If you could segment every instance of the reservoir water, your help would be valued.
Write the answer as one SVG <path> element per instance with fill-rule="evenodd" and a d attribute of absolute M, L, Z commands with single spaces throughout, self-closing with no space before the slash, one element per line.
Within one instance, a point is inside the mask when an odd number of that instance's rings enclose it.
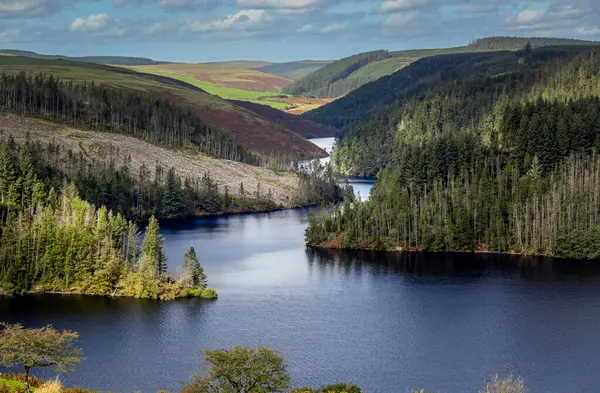
<path fill-rule="evenodd" d="M 74 373 L 62 375 L 63 383 L 104 391 L 129 392 L 178 391 L 180 383 L 199 370 L 202 348 L 226 348 L 236 345 L 262 345 L 280 351 L 288 361 L 295 386 L 324 384 L 342 381 L 356 383 L 369 393 L 404 393 L 419 388 L 442 392 L 478 392 L 490 374 L 521 375 L 532 393 L 591 393 L 600 391 L 600 267 L 597 263 L 495 255 L 451 254 L 405 254 L 305 249 L 303 242 L 308 210 L 299 209 L 269 213 L 200 219 L 163 229 L 166 251 L 172 271 L 178 267 L 187 248 L 193 244 L 208 275 L 210 285 L 217 289 L 221 298 L 214 302 L 195 299 L 169 302 L 72 296 L 0 297 L 0 320 L 34 326 L 50 324 L 79 331 L 86 358 Z"/>

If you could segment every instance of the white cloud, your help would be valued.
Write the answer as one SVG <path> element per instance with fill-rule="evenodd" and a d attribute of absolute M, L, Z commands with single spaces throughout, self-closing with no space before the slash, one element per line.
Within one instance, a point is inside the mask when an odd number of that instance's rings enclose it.
<path fill-rule="evenodd" d="M 148 35 L 156 34 L 166 30 L 167 28 L 167 23 L 163 21 L 158 21 L 150 23 L 142 28 L 142 33 Z"/>
<path fill-rule="evenodd" d="M 518 14 L 518 15 L 516 19 L 517 22 L 529 22 L 540 19 L 544 14 L 544 12 L 543 11 L 535 10 L 525 10 Z"/>
<path fill-rule="evenodd" d="M 87 33 L 92 32 L 98 32 L 104 30 L 109 23 L 111 22 L 111 18 L 107 14 L 103 13 L 104 14 L 97 14 L 91 15 L 86 18 L 77 18 L 72 22 L 71 26 L 71 30 L 77 32 Z"/>
<path fill-rule="evenodd" d="M 243 31 L 252 30 L 263 26 L 263 21 L 265 18 L 265 10 L 242 10 L 235 14 L 229 15 L 222 18 L 210 21 L 195 21 L 187 25 L 185 29 L 190 31 L 207 33 L 211 32 L 228 31 L 236 30 L 237 31 Z"/>
<path fill-rule="evenodd" d="M 428 4 L 428 0 L 386 0 L 377 8 L 377 13 L 389 13 L 408 10 L 410 9 L 424 6 Z"/>
<path fill-rule="evenodd" d="M 401 28 L 415 25 L 419 18 L 419 14 L 413 10 L 409 12 L 392 14 L 386 18 L 382 25 L 385 29 L 389 30 Z"/>
<path fill-rule="evenodd" d="M 575 30 L 577 34 L 584 36 L 589 36 L 600 37 L 600 27 L 580 27 Z"/>
<path fill-rule="evenodd" d="M 340 23 L 332 24 L 324 27 L 319 31 L 324 34 L 329 34 L 343 30 L 348 26 L 348 22 L 343 22 L 345 23 Z"/>
<path fill-rule="evenodd" d="M 183 8 L 206 7 L 211 6 L 215 4 L 215 0 L 113 0 L 113 4 L 117 7 L 122 6 L 128 3 L 135 4 L 150 4 L 165 8 Z"/>
<path fill-rule="evenodd" d="M 598 13 L 598 5 L 596 0 L 553 0 L 546 9 L 527 9 L 515 15 L 508 17 L 502 27 L 510 31 L 518 31 L 524 34 L 532 34 L 538 36 L 548 35 L 559 36 L 593 36 L 598 35 L 595 28 L 600 17 Z"/>
<path fill-rule="evenodd" d="M 302 33 L 307 33 L 312 32 L 316 30 L 315 26 L 311 24 L 304 24 L 306 25 L 302 25 L 299 29 L 298 27 L 297 32 Z"/>
<path fill-rule="evenodd" d="M 321 6 L 329 2 L 326 0 L 236 0 L 236 7 L 253 8 L 266 8 L 289 9 L 314 9 Z"/>
<path fill-rule="evenodd" d="M 75 0 L 0 0 L 0 17 L 27 17 L 53 13 L 55 11 L 65 4 L 73 2 Z"/>

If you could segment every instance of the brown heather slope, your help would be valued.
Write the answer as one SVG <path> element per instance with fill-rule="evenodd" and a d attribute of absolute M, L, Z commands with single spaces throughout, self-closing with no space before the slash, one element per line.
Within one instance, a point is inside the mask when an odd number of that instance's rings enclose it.
<path fill-rule="evenodd" d="M 118 134 L 72 129 L 65 126 L 36 119 L 26 118 L 0 113 L 0 137 L 12 136 L 18 142 L 23 142 L 28 134 L 31 140 L 36 140 L 46 143 L 53 141 L 61 146 L 65 155 L 69 149 L 76 153 L 82 152 L 87 157 L 109 161 L 114 161 L 117 166 L 129 159 L 132 172 L 136 175 L 143 164 L 150 170 L 152 178 L 157 163 L 164 167 L 174 167 L 180 176 L 200 179 L 206 171 L 218 182 L 220 190 L 224 193 L 224 186 L 228 186 L 231 194 L 238 195 L 240 184 L 243 182 L 246 193 L 255 192 L 259 184 L 262 191 L 270 189 L 275 203 L 290 207 L 298 186 L 298 177 L 290 173 L 280 173 L 233 161 L 218 159 L 182 150 L 176 151 L 157 146 L 135 138 Z"/>
<path fill-rule="evenodd" d="M 323 157 L 322 150 L 299 135 L 242 107 L 208 93 L 199 88 L 178 80 L 166 77 L 141 73 L 128 69 L 88 63 L 59 60 L 49 60 L 35 59 L 16 56 L 0 56 L 0 72 L 13 73 L 24 72 L 34 74 L 42 73 L 54 75 L 65 81 L 93 81 L 97 84 L 113 88 L 122 88 L 140 91 L 161 96 L 182 105 L 189 106 L 200 119 L 207 124 L 221 129 L 236 139 L 240 144 L 259 153 L 266 154 L 301 154 L 312 157 Z"/>
<path fill-rule="evenodd" d="M 176 77 L 192 78 L 196 80 L 211 83 L 222 87 L 264 92 L 277 93 L 284 87 L 289 85 L 293 81 L 287 78 L 250 69 L 226 64 L 225 63 L 181 64 L 177 63 L 173 64 L 147 65 L 126 67 L 137 71 L 152 74 Z"/>
<path fill-rule="evenodd" d="M 254 103 L 245 101 L 240 101 L 230 100 L 236 105 L 241 106 L 263 117 L 307 138 L 319 138 L 332 137 L 336 136 L 336 131 L 334 128 L 321 124 L 305 120 L 296 115 L 290 114 L 273 108 L 269 106 Z"/>

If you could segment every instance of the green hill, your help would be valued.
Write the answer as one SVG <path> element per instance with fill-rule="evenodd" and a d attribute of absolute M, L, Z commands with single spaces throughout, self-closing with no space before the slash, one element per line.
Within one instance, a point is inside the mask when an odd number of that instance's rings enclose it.
<path fill-rule="evenodd" d="M 381 51 L 369 52 L 345 58 L 329 64 L 325 67 L 299 80 L 282 90 L 283 93 L 328 98 L 340 97 L 368 83 L 398 71 L 407 65 L 422 58 L 436 55 L 472 52 L 507 50 L 511 51 L 523 49 L 530 41 L 533 48 L 561 45 L 594 45 L 598 42 L 558 38 L 528 38 L 506 37 L 491 37 L 477 40 L 466 46 L 451 48 L 429 49 L 417 49 L 397 51 Z"/>
<path fill-rule="evenodd" d="M 569 258 L 600 259 L 600 155 L 600 47 L 569 46 L 565 47 L 547 47 L 521 52 L 497 52 L 436 56 L 420 60 L 400 72 L 371 84 L 370 91 L 380 90 L 381 97 L 369 118 L 350 127 L 333 152 L 332 163 L 338 172 L 379 177 L 367 202 L 350 201 L 343 207 L 312 218 L 306 237 L 308 244 L 334 247 L 445 251 L 474 251 L 548 255 Z M 396 76 L 410 69 L 414 84 Z M 367 108 L 367 99 L 362 99 L 360 108 Z"/>
<path fill-rule="evenodd" d="M 257 71 L 282 76 L 293 80 L 297 80 L 318 70 L 332 62 L 333 61 L 318 61 L 306 60 L 304 61 L 299 61 L 283 63 L 274 63 L 252 68 Z"/>
<path fill-rule="evenodd" d="M 83 56 L 77 57 L 58 55 L 48 55 L 27 51 L 8 49 L 1 49 L 0 54 L 4 54 L 18 56 L 33 58 L 37 59 L 54 60 L 62 59 L 67 60 L 100 64 L 127 65 L 131 66 L 138 65 L 147 65 L 160 64 L 165 62 L 157 62 L 151 59 L 147 58 L 120 56 Z"/>
<path fill-rule="evenodd" d="M 345 94 L 349 88 L 345 86 L 344 80 L 356 71 L 367 64 L 391 57 L 389 52 L 384 50 L 363 53 L 348 57 L 329 64 L 322 68 L 282 89 L 282 93 L 287 94 L 305 96 L 313 96 L 319 98 L 326 98 L 339 96 Z"/>

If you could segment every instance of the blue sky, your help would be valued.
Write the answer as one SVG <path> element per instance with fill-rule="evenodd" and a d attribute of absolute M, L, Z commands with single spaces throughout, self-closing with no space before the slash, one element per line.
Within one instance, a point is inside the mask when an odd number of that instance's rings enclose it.
<path fill-rule="evenodd" d="M 51 54 L 78 55 L 120 55 L 148 57 L 158 60 L 196 62 L 245 59 L 250 60 L 285 61 L 308 59 L 334 59 L 369 50 L 444 47 L 464 45 L 474 38 L 497 35 L 524 36 L 559 36 L 600 40 L 600 0 L 534 0 L 524 1 L 502 0 L 0 0 L 0 47 L 30 50 Z"/>

